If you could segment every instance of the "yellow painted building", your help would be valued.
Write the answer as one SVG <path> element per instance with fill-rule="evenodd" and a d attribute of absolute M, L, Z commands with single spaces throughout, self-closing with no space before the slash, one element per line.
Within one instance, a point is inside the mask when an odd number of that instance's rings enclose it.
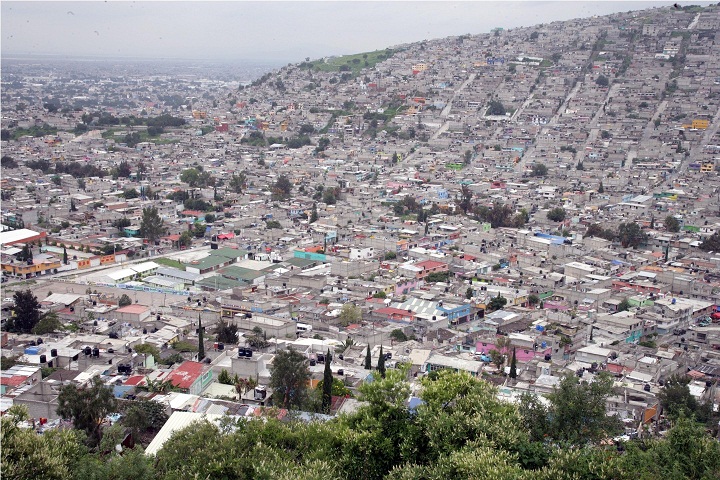
<path fill-rule="evenodd" d="M 700 171 L 703 172 L 711 172 L 715 171 L 715 164 L 711 162 L 706 162 L 701 165 Z"/>
<path fill-rule="evenodd" d="M 2 268 L 3 272 L 8 272 L 9 274 L 17 277 L 28 278 L 46 273 L 61 267 L 61 262 L 58 260 L 46 260 L 42 261 L 39 261 L 30 265 L 22 262 L 8 263 L 3 263 Z"/>

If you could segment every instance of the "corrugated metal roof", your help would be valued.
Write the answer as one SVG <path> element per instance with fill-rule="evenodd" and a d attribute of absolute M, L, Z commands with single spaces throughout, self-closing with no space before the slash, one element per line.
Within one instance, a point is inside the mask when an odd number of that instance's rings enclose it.
<path fill-rule="evenodd" d="M 224 415 L 211 413 L 179 412 L 174 412 L 148 446 L 144 452 L 148 455 L 156 455 L 173 433 L 186 427 L 196 422 L 200 422 L 206 420 L 217 424 Z"/>

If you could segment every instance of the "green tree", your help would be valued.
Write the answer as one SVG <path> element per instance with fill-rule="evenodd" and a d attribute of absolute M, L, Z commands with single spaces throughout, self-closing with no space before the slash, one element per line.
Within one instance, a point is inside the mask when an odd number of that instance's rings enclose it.
<path fill-rule="evenodd" d="M 338 318 L 343 326 L 349 325 L 353 323 L 356 323 L 362 319 L 362 313 L 360 307 L 348 302 L 344 304 L 342 308 L 340 314 Z"/>
<path fill-rule="evenodd" d="M 182 232 L 178 241 L 178 245 L 182 247 L 183 246 L 187 247 L 191 245 L 193 240 L 193 236 L 188 230 Z"/>
<path fill-rule="evenodd" d="M 243 192 L 247 180 L 246 176 L 244 172 L 240 172 L 239 174 L 233 174 L 228 184 L 230 190 L 235 193 L 240 194 Z"/>
<path fill-rule="evenodd" d="M 134 199 L 139 197 L 140 195 L 138 191 L 134 188 L 129 188 L 131 189 L 125 189 L 123 192 L 122 196 L 126 199 Z"/>
<path fill-rule="evenodd" d="M 532 294 L 528 296 L 528 304 L 532 306 L 537 305 L 540 301 L 540 300 L 539 296 L 535 294 Z"/>
<path fill-rule="evenodd" d="M 509 377 L 513 379 L 517 379 L 517 367 L 516 350 L 514 346 L 513 348 L 512 355 L 511 359 Z"/>
<path fill-rule="evenodd" d="M 716 232 L 708 237 L 697 247 L 704 251 L 720 251 L 720 232 Z"/>
<path fill-rule="evenodd" d="M 273 186 L 273 199 L 278 200 L 287 200 L 290 196 L 292 189 L 292 184 L 288 178 L 288 177 L 284 175 L 280 175 Z"/>
<path fill-rule="evenodd" d="M 315 223 L 318 219 L 317 203 L 313 201 L 313 204 L 310 217 L 309 219 L 309 223 Z"/>
<path fill-rule="evenodd" d="M 128 162 L 124 160 L 120 162 L 120 163 L 117 167 L 115 173 L 115 177 L 118 178 L 127 178 L 130 176 L 131 172 L 131 168 Z"/>
<path fill-rule="evenodd" d="M 57 315 L 55 312 L 49 312 L 41 317 L 37 324 L 32 328 L 32 333 L 38 335 L 43 335 L 58 332 L 64 330 L 64 328 Z"/>
<path fill-rule="evenodd" d="M 613 377 L 604 372 L 597 375 L 591 383 L 581 381 L 576 375 L 569 375 L 564 378 L 548 397 L 550 404 L 548 411 L 548 431 L 544 433 L 554 440 L 575 445 L 583 445 L 587 443 L 597 443 L 618 433 L 621 429 L 621 423 L 617 416 L 606 414 L 606 401 L 613 391 Z"/>
<path fill-rule="evenodd" d="M 404 342 L 408 340 L 408 338 L 406 334 L 400 329 L 395 329 L 391 331 L 390 336 L 391 339 L 397 342 Z"/>
<path fill-rule="evenodd" d="M 220 373 L 217 378 L 217 381 L 222 384 L 229 385 L 234 385 L 235 383 L 233 378 L 230 374 L 226 369 L 222 369 Z"/>
<path fill-rule="evenodd" d="M 680 223 L 678 219 L 674 216 L 672 215 L 667 215 L 664 221 L 664 225 L 666 230 L 672 232 L 679 232 L 680 230 Z"/>
<path fill-rule="evenodd" d="M 217 336 L 217 341 L 219 342 L 231 344 L 238 344 L 238 328 L 236 325 L 227 323 L 227 322 L 221 319 L 217 324 L 215 329 L 215 333 Z"/>
<path fill-rule="evenodd" d="M 595 82 L 598 86 L 603 87 L 608 87 L 609 83 L 609 79 L 605 76 L 603 75 L 599 75 Z"/>
<path fill-rule="evenodd" d="M 628 298 L 623 298 L 623 300 L 618 304 L 617 308 L 617 312 L 620 312 L 629 310 L 631 306 L 629 301 Z"/>
<path fill-rule="evenodd" d="M 198 361 L 202 361 L 205 357 L 204 333 L 204 329 L 202 325 L 201 315 L 198 313 Z"/>
<path fill-rule="evenodd" d="M 205 224 L 199 222 L 195 222 L 193 226 L 193 234 L 195 238 L 202 238 L 205 236 L 207 228 Z"/>
<path fill-rule="evenodd" d="M 122 425 L 132 430 L 134 437 L 139 438 L 143 434 L 147 432 L 157 432 L 162 428 L 169 418 L 162 403 L 150 400 L 138 399 L 131 402 L 125 408 L 124 415 L 122 419 Z"/>
<path fill-rule="evenodd" d="M 68 263 L 68 256 L 66 247 L 63 247 L 63 264 L 67 265 Z"/>
<path fill-rule="evenodd" d="M 191 167 L 183 171 L 180 176 L 180 180 L 185 183 L 191 188 L 202 188 L 215 185 L 215 179 L 207 172 L 198 168 Z"/>
<path fill-rule="evenodd" d="M 532 176 L 539 177 L 543 177 L 547 175 L 548 173 L 548 169 L 546 165 L 541 163 L 535 163 L 532 167 L 531 174 Z"/>
<path fill-rule="evenodd" d="M 491 359 L 491 363 L 495 365 L 498 371 L 501 370 L 505 362 L 505 356 L 499 350 L 495 349 L 491 349 L 488 353 Z"/>
<path fill-rule="evenodd" d="M 700 405 L 690 392 L 689 385 L 691 378 L 687 376 L 675 374 L 669 377 L 658 394 L 658 398 L 665 414 L 674 421 L 682 415 L 689 416 L 695 415 L 700 409 Z"/>
<path fill-rule="evenodd" d="M 334 205 L 336 202 L 336 198 L 334 189 L 330 188 L 326 188 L 323 192 L 322 199 L 323 202 L 329 205 Z"/>
<path fill-rule="evenodd" d="M 647 235 L 636 222 L 629 222 L 627 223 L 621 223 L 618 228 L 618 236 L 623 248 L 631 247 L 633 248 L 645 243 L 647 240 Z"/>
<path fill-rule="evenodd" d="M 380 373 L 381 377 L 385 378 L 386 373 L 385 360 L 385 356 L 383 352 L 383 347 L 381 343 L 380 349 L 377 367 L 377 371 Z"/>
<path fill-rule="evenodd" d="M 114 412 L 116 408 L 115 399 L 111 389 L 107 388 L 99 377 L 94 377 L 88 387 L 80 388 L 73 384 L 63 386 L 58 397 L 58 405 L 57 412 L 59 416 L 65 419 L 72 419 L 74 428 L 85 432 L 91 446 L 97 445 L 101 437 L 101 421 L 107 415 Z"/>
<path fill-rule="evenodd" d="M 18 261 L 25 262 L 32 261 L 33 259 L 33 254 L 31 246 L 29 244 L 25 244 L 22 249 L 20 253 L 18 253 L 16 257 Z"/>
<path fill-rule="evenodd" d="M 501 296 L 499 292 L 497 296 L 493 297 L 487 305 L 487 309 L 490 311 L 494 311 L 502 309 L 507 303 L 507 299 Z"/>
<path fill-rule="evenodd" d="M 471 209 L 473 193 L 467 185 L 462 185 L 460 194 L 459 205 L 465 214 Z"/>
<path fill-rule="evenodd" d="M 121 308 L 132 304 L 132 299 L 126 294 L 122 294 L 118 300 L 118 307 L 120 307 Z"/>
<path fill-rule="evenodd" d="M 32 429 L 21 427 L 19 423 L 30 418 L 26 406 L 15 404 L 1 418 L 0 437 L 2 444 L 1 459 L 3 479 L 21 480 L 32 479 L 59 480 L 71 480 L 74 467 L 85 454 L 87 450 L 82 444 L 77 431 L 55 429 L 51 429 L 39 435 Z"/>
<path fill-rule="evenodd" d="M 328 350 L 325 357 L 325 363 L 323 379 L 322 394 L 322 411 L 325 413 L 329 413 L 331 404 L 332 397 L 333 379 L 331 368 L 331 355 L 329 349 Z"/>
<path fill-rule="evenodd" d="M 15 292 L 13 296 L 14 304 L 14 315 L 8 330 L 20 333 L 31 333 L 40 320 L 40 303 L 30 289 Z"/>
<path fill-rule="evenodd" d="M 364 368 L 367 370 L 371 370 L 372 366 L 371 365 L 371 354 L 370 345 L 368 345 L 367 348 L 365 360 L 364 364 Z"/>
<path fill-rule="evenodd" d="M 291 348 L 277 352 L 274 358 L 270 370 L 271 375 L 270 382 L 270 387 L 274 388 L 273 399 L 273 403 L 283 408 L 300 407 L 303 403 L 307 394 L 307 386 L 310 379 L 310 374 L 307 360 L 304 355 Z"/>
<path fill-rule="evenodd" d="M 604 189 L 603 183 L 601 181 L 598 188 L 598 193 L 603 194 L 605 190 Z"/>
<path fill-rule="evenodd" d="M 147 207 L 142 209 L 142 216 L 140 226 L 140 234 L 142 237 L 147 239 L 150 244 L 154 244 L 166 231 L 163 220 L 159 215 L 156 207 Z"/>
<path fill-rule="evenodd" d="M 499 100 L 493 100 L 488 103 L 488 107 L 486 113 L 488 115 L 506 115 L 506 110 L 504 106 Z"/>
<path fill-rule="evenodd" d="M 565 220 L 566 216 L 566 212 L 564 208 L 560 207 L 556 207 L 548 211 L 547 218 L 552 221 L 559 222 Z"/>
<path fill-rule="evenodd" d="M 152 355 L 156 362 L 160 362 L 161 355 L 159 349 L 154 345 L 150 343 L 146 343 L 135 345 L 134 349 L 135 353 L 147 355 Z"/>

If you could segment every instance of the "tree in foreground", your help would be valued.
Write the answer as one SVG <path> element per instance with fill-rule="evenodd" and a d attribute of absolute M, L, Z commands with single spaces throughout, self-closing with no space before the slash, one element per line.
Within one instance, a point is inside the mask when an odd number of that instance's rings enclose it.
<path fill-rule="evenodd" d="M 516 379 L 517 377 L 517 366 L 516 351 L 515 347 L 513 347 L 511 360 L 510 367 L 509 377 L 512 379 Z"/>
<path fill-rule="evenodd" d="M 383 352 L 383 347 L 381 343 L 377 367 L 377 370 L 383 378 L 385 377 L 386 373 L 385 360 L 385 356 Z"/>
<path fill-rule="evenodd" d="M 162 403 L 150 400 L 134 400 L 126 407 L 122 421 L 122 425 L 130 429 L 137 441 L 140 441 L 143 435 L 148 432 L 158 432 L 169 418 Z"/>
<path fill-rule="evenodd" d="M 322 397 L 322 409 L 323 413 L 329 413 L 332 399 L 333 379 L 331 368 L 331 355 L 329 349 L 328 350 L 325 357 L 325 365 L 323 378 Z"/>
<path fill-rule="evenodd" d="M 372 366 L 371 365 L 371 354 L 370 345 L 368 345 L 367 348 L 365 360 L 364 364 L 364 368 L 367 370 L 371 370 Z"/>
<path fill-rule="evenodd" d="M 21 333 L 30 333 L 40 320 L 40 304 L 36 296 L 29 290 L 15 292 L 13 296 L 14 304 L 14 316 L 9 330 Z"/>
<path fill-rule="evenodd" d="M 596 444 L 603 440 L 617 435 L 621 430 L 621 422 L 616 416 L 606 414 L 606 400 L 613 392 L 613 378 L 606 373 L 597 374 L 591 384 L 573 375 L 566 376 L 548 397 L 550 404 L 546 405 L 529 394 L 522 397 L 519 409 L 531 429 L 532 440 L 541 441 L 548 437 L 554 440 L 575 445 Z"/>
<path fill-rule="evenodd" d="M 514 404 L 497 399 L 498 388 L 468 374 L 445 370 L 421 379 L 418 395 L 423 402 L 413 409 L 406 406 L 410 391 L 406 368 L 388 370 L 385 378 L 380 377 L 359 387 L 363 404 L 355 411 L 326 422 L 280 421 L 270 408 L 263 419 L 225 419 L 219 426 L 203 420 L 173 434 L 151 462 L 137 450 L 117 454 L 112 449 L 122 434 L 115 426 L 107 429 L 98 453 L 87 453 L 77 432 L 49 432 L 42 435 L 16 427 L 14 407 L 2 419 L 2 478 L 19 479 L 133 479 L 238 478 L 378 480 L 441 479 L 467 480 L 482 478 L 524 480 L 637 480 L 676 479 L 707 480 L 720 478 L 720 444 L 692 420 L 681 415 L 664 438 L 627 441 L 621 450 L 615 445 L 595 445 L 584 439 L 574 445 L 549 431 L 548 436 L 532 430 L 534 426 L 553 428 L 555 417 L 544 412 L 536 417 L 525 417 Z M 584 397 L 576 396 L 577 404 L 573 409 L 584 421 L 593 417 L 593 410 L 581 404 Z"/>
<path fill-rule="evenodd" d="M 270 385 L 274 390 L 273 397 L 273 403 L 277 406 L 284 408 L 299 407 L 303 404 L 307 393 L 307 388 L 310 377 L 308 362 L 304 355 L 291 348 L 278 352 L 273 359 L 270 369 L 271 374 Z"/>
<path fill-rule="evenodd" d="M 3 416 L 1 421 L 0 436 L 2 444 L 2 478 L 18 480 L 35 479 L 62 480 L 72 478 L 74 466 L 86 451 L 81 442 L 81 435 L 76 431 L 51 430 L 41 435 L 37 434 L 33 429 L 21 428 L 20 422 L 29 418 L 27 407 L 15 404 Z"/>
<path fill-rule="evenodd" d="M 57 412 L 60 417 L 72 420 L 74 428 L 85 432 L 88 438 L 88 443 L 93 446 L 99 443 L 101 436 L 101 422 L 106 415 L 115 411 L 116 405 L 112 390 L 106 387 L 99 377 L 94 377 L 89 386 L 80 388 L 73 384 L 67 385 L 62 388 L 58 397 L 58 405 Z"/>

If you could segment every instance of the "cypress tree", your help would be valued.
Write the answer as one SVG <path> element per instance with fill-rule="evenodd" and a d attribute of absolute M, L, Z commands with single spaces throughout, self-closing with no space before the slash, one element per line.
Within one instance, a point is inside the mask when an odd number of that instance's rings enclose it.
<path fill-rule="evenodd" d="M 66 248 L 64 246 L 63 251 L 63 262 L 66 266 L 68 263 L 68 256 Z"/>
<path fill-rule="evenodd" d="M 323 413 L 329 413 L 331 404 L 333 379 L 330 365 L 331 361 L 331 355 L 329 349 L 328 350 L 325 359 L 325 364 L 323 380 L 322 405 L 322 409 Z"/>
<path fill-rule="evenodd" d="M 512 357 L 511 360 L 509 376 L 513 379 L 517 378 L 517 368 L 516 353 L 516 349 L 517 348 L 513 347 Z"/>
<path fill-rule="evenodd" d="M 380 374 L 384 379 L 385 377 L 385 357 L 383 353 L 383 347 L 381 343 L 381 345 L 380 352 L 378 362 L 377 369 Z"/>
<path fill-rule="evenodd" d="M 368 345 L 367 349 L 367 353 L 366 355 L 364 368 L 367 370 L 371 370 L 371 360 L 370 345 Z"/>
<path fill-rule="evenodd" d="M 204 339 L 202 323 L 201 322 L 201 315 L 199 312 L 198 317 L 198 361 L 202 361 L 205 357 Z"/>

